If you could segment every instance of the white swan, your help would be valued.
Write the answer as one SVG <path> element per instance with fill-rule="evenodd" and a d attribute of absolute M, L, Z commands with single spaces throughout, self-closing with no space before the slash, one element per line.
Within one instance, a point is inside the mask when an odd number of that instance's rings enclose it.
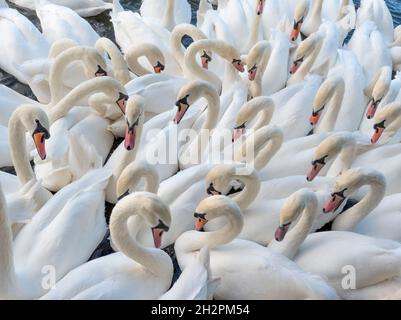
<path fill-rule="evenodd" d="M 173 273 L 173 266 L 169 256 L 159 248 L 163 233 L 169 229 L 171 219 L 169 209 L 160 198 L 152 193 L 144 192 L 139 192 L 128 196 L 118 202 L 114 208 L 110 220 L 110 231 L 112 239 L 121 252 L 116 253 L 93 260 L 84 264 L 69 272 L 62 280 L 57 283 L 55 288 L 41 298 L 44 299 L 90 299 L 94 300 L 105 299 L 155 299 L 167 291 L 171 284 Z M 153 236 L 155 248 L 146 248 L 140 245 L 130 233 L 127 226 L 129 220 L 134 220 L 137 233 L 139 228 L 147 226 L 149 231 Z"/>
<path fill-rule="evenodd" d="M 243 220 L 240 208 L 230 199 L 224 196 L 213 196 L 204 200 L 197 206 L 195 215 L 196 219 L 196 229 L 200 230 L 208 221 L 220 217 L 225 217 L 227 222 L 224 227 L 216 231 L 202 233 L 195 231 L 189 231 L 183 234 L 175 243 L 175 250 L 180 267 L 184 270 L 194 258 L 194 254 L 204 245 L 208 245 L 211 250 L 210 264 L 213 275 L 221 278 L 220 285 L 216 288 L 215 299 L 222 299 L 336 299 L 336 295 L 333 289 L 320 277 L 306 273 L 288 259 L 283 256 L 253 242 L 235 238 L 243 227 Z M 245 277 L 248 285 L 243 285 Z"/>
<path fill-rule="evenodd" d="M 88 17 L 95 16 L 106 10 L 108 10 L 112 8 L 111 0 L 72 0 L 74 1 L 68 0 L 48 0 L 48 2 L 67 7 L 73 10 L 78 13 L 82 17 Z M 10 2 L 14 3 L 19 6 L 27 8 L 31 10 L 35 10 L 37 6 L 37 0 L 11 0 Z"/>
<path fill-rule="evenodd" d="M 310 272 L 321 274 L 327 277 L 330 284 L 334 287 L 341 298 L 346 299 L 375 299 L 385 296 L 390 296 L 395 293 L 400 284 L 401 247 L 399 242 L 376 238 L 345 231 L 330 231 L 308 234 L 313 218 L 301 218 L 296 226 L 286 235 L 283 226 L 295 222 L 300 213 L 299 207 L 288 204 L 281 213 L 279 226 L 277 231 L 278 239 L 284 242 L 278 246 L 274 245 L 274 249 L 293 259 L 298 265 Z M 355 269 L 356 280 L 352 283 L 356 286 L 351 290 L 342 285 L 344 277 L 343 266 L 351 266 Z M 317 264 L 315 259 L 319 259 L 319 263 Z"/>
<path fill-rule="evenodd" d="M 5 192 L 8 199 L 7 206 L 10 222 L 12 224 L 20 222 L 25 223 L 30 220 L 33 216 L 52 196 L 50 192 L 42 187 L 41 183 L 37 179 L 31 167 L 26 149 L 26 130 L 32 138 L 37 149 L 38 154 L 42 159 L 46 158 L 45 140 L 50 137 L 49 132 L 49 123 L 45 112 L 38 107 L 29 105 L 22 105 L 13 113 L 9 123 L 9 138 L 12 163 L 16 171 L 17 177 L 3 172 L 0 176 L 0 180 L 3 185 L 7 185 Z M 13 185 L 21 186 L 16 189 L 10 190 Z"/>
<path fill-rule="evenodd" d="M 43 34 L 48 41 L 52 43 L 62 38 L 68 38 L 73 40 L 79 44 L 79 45 L 94 46 L 99 37 L 99 36 L 96 32 L 86 20 L 82 18 L 70 8 L 64 6 L 51 3 L 49 0 L 36 0 L 36 12 L 41 24 Z"/>
<path fill-rule="evenodd" d="M 191 23 L 191 8 L 189 4 L 186 0 L 169 0 L 165 1 L 155 0 L 146 0 L 142 2 L 140 9 L 140 13 L 142 17 L 149 17 L 157 19 L 161 24 L 164 27 L 171 31 L 175 26 L 184 23 Z"/>
<path fill-rule="evenodd" d="M 51 265 L 56 269 L 55 280 L 59 280 L 70 270 L 85 262 L 101 240 L 106 232 L 106 223 L 104 215 L 104 189 L 109 176 L 107 170 L 101 169 L 93 171 L 81 179 L 69 185 L 50 199 L 18 234 L 13 245 L 10 241 L 11 231 L 4 212 L 2 212 L 1 226 L 2 230 L 2 253 L 5 257 L 1 259 L 1 288 L 0 295 L 5 299 L 29 299 L 40 298 L 49 288 L 42 286 L 43 268 Z"/>

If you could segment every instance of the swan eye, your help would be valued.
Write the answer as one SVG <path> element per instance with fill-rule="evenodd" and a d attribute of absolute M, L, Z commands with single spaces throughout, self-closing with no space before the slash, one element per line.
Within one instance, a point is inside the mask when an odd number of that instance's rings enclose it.
<path fill-rule="evenodd" d="M 99 65 L 96 67 L 98 67 L 97 71 L 95 73 L 95 77 L 107 76 L 107 72 Z"/>
<path fill-rule="evenodd" d="M 319 110 L 315 111 L 312 112 L 312 116 L 316 117 L 324 110 L 325 106 L 322 106 Z"/>
<path fill-rule="evenodd" d="M 312 163 L 312 165 L 316 166 L 318 164 L 325 165 L 326 163 L 325 161 L 328 156 L 329 155 L 325 155 L 325 156 L 319 159 L 314 160 Z"/>
<path fill-rule="evenodd" d="M 36 125 L 36 127 L 32 135 L 33 136 L 38 133 L 42 133 L 43 134 L 41 138 L 41 142 L 43 143 L 44 139 L 48 139 L 50 138 L 50 134 L 46 128 L 44 128 L 38 119 L 35 119 Z"/>
<path fill-rule="evenodd" d="M 234 128 L 235 130 L 240 129 L 245 129 L 246 127 L 246 122 L 244 122 L 244 123 Z"/>
<path fill-rule="evenodd" d="M 212 61 L 211 55 L 210 57 L 206 52 L 207 51 L 203 51 L 203 55 L 202 53 L 201 58 L 207 59 L 205 60 L 208 62 Z"/>
<path fill-rule="evenodd" d="M 332 201 L 334 201 L 337 196 L 343 198 L 341 199 L 345 199 L 347 197 L 344 195 L 345 191 L 349 188 L 344 188 L 344 189 L 338 192 L 332 193 L 331 197 L 332 196 L 333 197 Z"/>
<path fill-rule="evenodd" d="M 221 195 L 221 192 L 220 192 L 214 188 L 213 183 L 210 183 L 209 187 L 207 189 L 207 191 L 206 189 L 208 195 Z"/>
<path fill-rule="evenodd" d="M 159 219 L 158 221 L 159 221 L 158 225 L 152 228 L 153 229 L 160 229 L 162 233 L 164 231 L 168 232 L 169 228 L 164 222 Z"/>
<path fill-rule="evenodd" d="M 202 220 L 206 220 L 206 213 L 199 213 L 195 212 L 194 215 L 194 217 Z"/>
<path fill-rule="evenodd" d="M 385 129 L 385 125 L 384 124 L 385 120 L 383 120 L 383 121 L 374 125 L 373 127 L 376 131 L 377 133 L 379 130 L 380 129 Z"/>

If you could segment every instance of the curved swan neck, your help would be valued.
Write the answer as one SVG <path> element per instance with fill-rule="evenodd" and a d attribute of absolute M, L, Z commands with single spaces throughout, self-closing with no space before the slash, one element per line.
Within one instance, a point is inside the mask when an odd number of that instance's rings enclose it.
<path fill-rule="evenodd" d="M 328 97 L 326 106 L 327 110 L 322 119 L 315 133 L 325 132 L 329 132 L 333 131 L 335 124 L 337 120 L 342 103 L 345 91 L 345 85 L 344 81 L 337 81 L 335 87 L 329 97 Z"/>
<path fill-rule="evenodd" d="M 124 59 L 120 51 L 117 47 L 112 41 L 107 38 L 101 38 L 96 41 L 95 47 L 103 57 L 106 52 L 109 55 L 113 69 L 113 73 L 115 78 L 124 85 L 130 81 L 131 79 L 128 68 L 127 64 Z"/>
<path fill-rule="evenodd" d="M 264 97 L 256 97 L 246 103 L 241 109 L 237 117 L 237 125 L 241 125 L 244 123 L 250 123 L 253 119 L 257 118 L 256 122 L 252 128 L 255 131 L 269 124 L 274 112 L 275 107 L 273 102 L 270 98 Z"/>
<path fill-rule="evenodd" d="M 253 143 L 256 148 L 255 153 L 255 159 L 253 163 L 256 170 L 260 170 L 266 166 L 271 159 L 278 151 L 280 149 L 283 142 L 283 135 L 282 130 L 277 127 L 266 127 L 262 128 L 255 132 L 253 139 L 255 139 Z"/>
<path fill-rule="evenodd" d="M 5 200 L 1 185 L 0 186 L 0 298 L 5 298 L 9 295 L 12 295 L 16 284 L 16 280 L 14 264 L 13 249 L 13 241 L 12 234 L 9 221 L 6 210 L 6 200 Z"/>
<path fill-rule="evenodd" d="M 320 52 L 323 42 L 321 38 L 319 36 L 318 42 L 314 47 L 311 52 L 305 59 L 297 71 L 290 79 L 294 78 L 299 79 L 304 79 L 306 75 L 310 72 L 312 67 L 316 60 Z M 293 81 L 288 82 L 291 84 L 292 82 Z"/>
<path fill-rule="evenodd" d="M 258 69 L 255 79 L 251 82 L 250 86 L 250 90 L 252 97 L 257 97 L 262 95 L 262 80 L 268 65 L 271 55 L 272 49 L 270 43 L 267 41 L 261 41 L 255 45 L 253 50 L 256 50 Z"/>
<path fill-rule="evenodd" d="M 254 170 L 251 174 L 245 175 L 233 175 L 232 177 L 233 181 L 235 179 L 239 180 L 243 182 L 245 186 L 243 190 L 237 195 L 232 199 L 237 203 L 241 209 L 247 208 L 254 200 L 258 194 L 260 190 L 260 180 L 256 171 Z"/>
<path fill-rule="evenodd" d="M 159 177 L 157 171 L 147 163 L 143 162 L 139 163 L 134 162 L 129 165 L 124 169 L 119 178 L 117 184 L 117 193 L 120 194 L 128 190 L 131 192 L 136 189 L 142 177 L 145 181 L 145 185 L 144 189 L 146 192 L 155 193 L 155 195 L 158 191 L 159 185 Z"/>
<path fill-rule="evenodd" d="M 206 35 L 202 31 L 196 27 L 190 24 L 181 24 L 176 26 L 173 30 L 171 34 L 170 44 L 172 52 L 174 57 L 181 66 L 182 69 L 184 69 L 185 62 L 184 59 L 185 51 L 182 45 L 182 38 L 186 35 L 192 38 L 194 42 L 204 39 L 207 39 Z"/>
<path fill-rule="evenodd" d="M 370 187 L 368 192 L 366 196 L 358 203 L 349 209 L 344 212 L 335 219 L 332 225 L 332 230 L 338 230 L 349 231 L 353 229 L 356 225 L 378 205 L 383 198 L 385 193 L 386 182 L 383 176 L 375 173 L 370 173 L 372 174 L 367 174 L 361 177 L 361 181 L 360 186 L 368 185 Z"/>
<path fill-rule="evenodd" d="M 253 21 L 252 19 L 252 24 L 249 36 L 248 37 L 247 42 L 244 48 L 243 53 L 246 53 L 256 44 L 260 37 L 261 27 L 261 20 L 263 15 L 261 14 L 256 14 L 256 9 L 255 11 L 255 15 Z"/>
<path fill-rule="evenodd" d="M 166 10 L 165 10 L 163 18 L 162 23 L 163 26 L 170 31 L 174 28 L 175 24 L 175 16 L 174 12 L 175 6 L 175 0 L 167 0 L 166 3 Z"/>
<path fill-rule="evenodd" d="M 31 180 L 35 178 L 26 149 L 26 133 L 27 129 L 24 125 L 21 120 L 22 113 L 27 110 L 19 108 L 11 115 L 8 126 L 9 134 L 9 141 L 11 153 L 12 161 L 17 175 L 22 185 L 24 185 Z"/>
<path fill-rule="evenodd" d="M 295 256 L 299 248 L 302 244 L 310 232 L 314 221 L 317 214 L 317 208 L 318 204 L 316 196 L 311 192 L 309 191 L 302 194 L 302 196 L 305 206 L 301 212 L 296 212 L 295 215 L 296 217 L 300 216 L 299 220 L 298 220 L 293 228 L 289 230 L 282 242 L 272 242 L 272 247 L 279 247 L 274 249 L 275 251 L 280 253 L 291 259 Z"/>
<path fill-rule="evenodd" d="M 350 134 L 346 134 L 341 136 L 338 140 L 338 142 L 341 146 L 340 152 L 339 152 L 337 157 L 335 158 L 328 171 L 326 176 L 331 177 L 336 177 L 346 170 L 350 169 L 356 155 L 357 148 L 356 139 Z"/>
<path fill-rule="evenodd" d="M 110 233 L 114 243 L 121 252 L 131 259 L 137 262 L 143 266 L 156 276 L 159 276 L 164 273 L 165 267 L 160 258 L 160 249 L 146 248 L 142 246 L 132 237 L 127 225 L 129 218 L 136 220 L 132 225 L 136 226 L 135 235 L 136 236 L 144 222 L 142 217 L 138 216 L 139 212 L 136 206 L 131 204 L 128 196 L 119 202 L 114 209 L 110 218 Z"/>
<path fill-rule="evenodd" d="M 53 106 L 62 99 L 63 95 L 63 73 L 66 67 L 73 61 L 82 60 L 84 55 L 87 54 L 88 50 L 96 50 L 89 47 L 73 47 L 58 55 L 57 57 L 51 66 L 49 76 L 50 91 L 51 95 L 51 100 L 48 106 Z"/>
<path fill-rule="evenodd" d="M 114 100 L 118 100 L 119 93 L 126 93 L 125 88 L 116 80 L 110 77 L 98 77 L 86 81 L 82 83 L 78 86 L 73 89 L 52 108 L 48 113 L 50 124 L 66 115 L 73 107 L 77 105 L 80 100 L 89 95 L 96 93 L 103 93 L 110 95 L 116 95 Z"/>

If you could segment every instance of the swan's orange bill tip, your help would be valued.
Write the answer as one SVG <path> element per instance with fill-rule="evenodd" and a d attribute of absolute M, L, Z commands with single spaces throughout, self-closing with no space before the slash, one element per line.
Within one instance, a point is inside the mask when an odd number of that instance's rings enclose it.
<path fill-rule="evenodd" d="M 373 118 L 375 114 L 377 109 L 377 104 L 373 102 L 374 103 L 371 103 L 368 107 L 366 115 L 367 119 L 373 119 Z"/>
<path fill-rule="evenodd" d="M 202 57 L 201 59 L 202 67 L 207 70 L 208 70 L 208 66 L 209 60 L 207 57 Z"/>
<path fill-rule="evenodd" d="M 300 30 L 298 29 L 293 29 L 291 33 L 291 40 L 293 41 L 297 40 L 298 36 L 299 36 Z"/>
<path fill-rule="evenodd" d="M 164 230 L 163 230 L 159 228 L 154 228 L 153 227 L 152 232 L 154 243 L 155 248 L 159 248 L 161 247 L 162 237 Z"/>
<path fill-rule="evenodd" d="M 311 169 L 307 175 L 307 181 L 313 181 L 315 177 L 319 174 L 320 171 L 323 167 L 323 165 L 319 164 L 315 164 L 317 165 L 314 165 L 312 169 Z"/>
<path fill-rule="evenodd" d="M 300 64 L 294 62 L 291 66 L 289 70 L 289 73 L 292 74 L 296 73 L 300 65 Z"/>
<path fill-rule="evenodd" d="M 190 106 L 185 105 L 181 103 L 180 103 L 178 107 L 178 109 L 174 118 L 174 122 L 175 124 L 179 124 L 183 118 L 185 114 L 189 107 Z"/>
<path fill-rule="evenodd" d="M 258 2 L 257 9 L 257 15 L 259 15 L 263 14 L 264 6 L 264 0 L 263 1 L 261 0 Z"/>
<path fill-rule="evenodd" d="M 338 208 L 344 200 L 345 199 L 337 195 L 333 196 L 326 202 L 326 203 L 323 208 L 323 212 L 325 213 L 329 213 L 334 211 L 338 209 Z"/>
<path fill-rule="evenodd" d="M 43 132 L 38 132 L 33 134 L 33 139 L 38 153 L 41 160 L 45 160 L 46 158 L 45 138 L 45 133 Z"/>
<path fill-rule="evenodd" d="M 135 145 L 136 132 L 136 128 L 135 127 L 131 129 L 130 129 L 127 124 L 126 129 L 125 137 L 124 144 L 124 145 L 127 150 L 131 150 L 134 149 Z"/>
<path fill-rule="evenodd" d="M 377 128 L 374 134 L 372 135 L 371 140 L 372 143 L 376 143 L 380 138 L 385 128 Z"/>
<path fill-rule="evenodd" d="M 195 230 L 198 231 L 202 231 L 204 227 L 208 221 L 207 219 L 199 218 L 196 221 L 195 226 Z"/>
<path fill-rule="evenodd" d="M 249 81 L 254 81 L 256 77 L 256 70 L 250 70 L 248 73 L 248 77 Z"/>
<path fill-rule="evenodd" d="M 280 226 L 276 229 L 275 234 L 275 240 L 278 241 L 282 241 L 284 239 L 287 232 L 289 228 L 289 225 L 283 225 L 285 226 Z"/>
<path fill-rule="evenodd" d="M 315 115 L 312 115 L 309 120 L 311 125 L 314 126 L 316 126 L 320 118 L 320 112 Z"/>
<path fill-rule="evenodd" d="M 245 128 L 235 128 L 234 130 L 233 128 L 232 138 L 232 142 L 234 142 L 240 138 L 244 133 L 245 132 Z"/>

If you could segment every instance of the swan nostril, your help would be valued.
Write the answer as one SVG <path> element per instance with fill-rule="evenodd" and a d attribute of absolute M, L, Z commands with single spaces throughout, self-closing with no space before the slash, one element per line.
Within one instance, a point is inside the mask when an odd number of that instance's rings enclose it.
<path fill-rule="evenodd" d="M 326 213 L 326 211 L 324 207 L 323 209 L 323 213 Z"/>
<path fill-rule="evenodd" d="M 369 115 L 368 114 L 367 119 L 371 119 L 371 116 Z"/>

